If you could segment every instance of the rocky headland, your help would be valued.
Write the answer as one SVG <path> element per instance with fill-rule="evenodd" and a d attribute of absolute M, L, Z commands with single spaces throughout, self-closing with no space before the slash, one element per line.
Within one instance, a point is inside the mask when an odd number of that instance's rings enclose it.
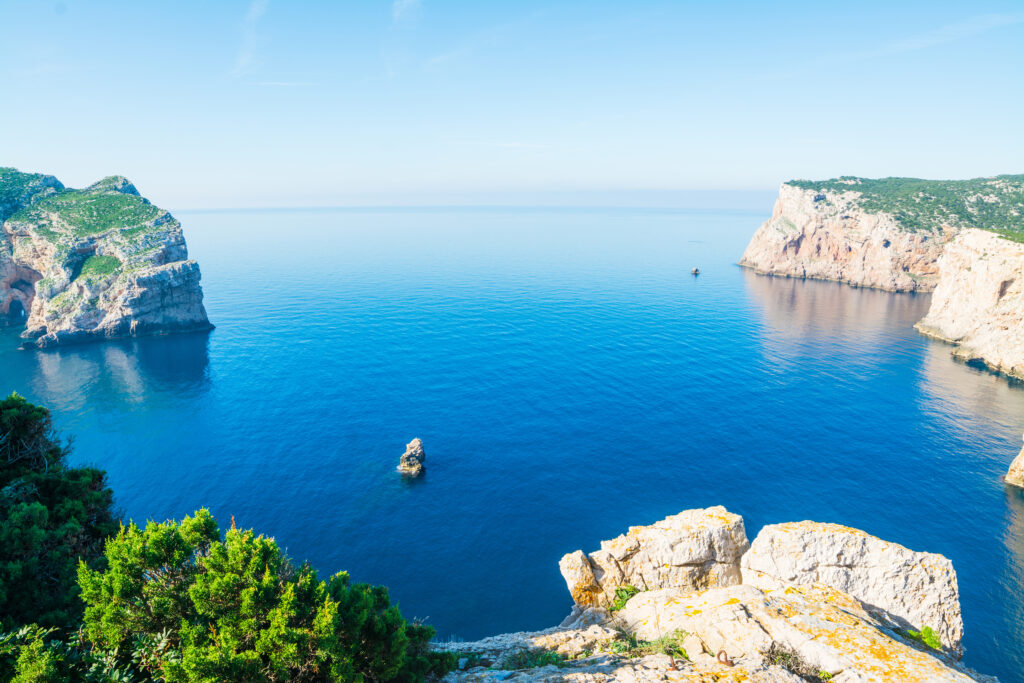
<path fill-rule="evenodd" d="M 25 325 L 23 347 L 39 348 L 113 338 L 212 329 L 204 307 L 198 263 L 189 259 L 180 224 L 171 214 L 147 201 L 126 178 L 110 176 L 82 190 L 67 188 L 53 176 L 20 172 L 11 168 L 0 168 L 0 324 Z"/>
<path fill-rule="evenodd" d="M 929 313 L 915 325 L 921 333 L 957 345 L 953 352 L 958 358 L 982 364 L 994 371 L 1024 379 L 1024 174 L 958 181 L 933 181 L 908 178 L 869 179 L 850 177 L 821 181 L 792 181 L 782 184 L 772 215 L 755 233 L 739 263 L 764 274 L 843 281 L 853 285 L 907 292 L 933 292 Z"/>
<path fill-rule="evenodd" d="M 958 181 L 934 181 L 911 178 L 872 179 L 849 177 L 820 181 L 793 180 L 782 184 L 771 218 L 756 231 L 739 264 L 767 274 L 842 281 L 859 286 L 874 287 L 892 291 L 932 291 L 940 281 L 938 260 L 944 248 L 961 230 L 972 228 L 1001 232 L 1024 230 L 1024 175 L 1004 176 Z"/>
<path fill-rule="evenodd" d="M 843 525 L 800 522 L 765 526 L 751 544 L 747 539 L 742 518 L 719 507 L 682 512 L 649 526 L 635 527 L 590 553 L 579 551 L 564 556 L 559 565 L 575 604 L 569 616 L 558 626 L 541 631 L 504 634 L 473 642 L 436 643 L 435 647 L 459 653 L 459 670 L 448 675 L 447 681 L 576 681 L 589 683 L 639 681 L 740 682 L 860 681 L 943 682 L 996 681 L 960 665 L 963 631 L 956 574 L 949 560 L 938 554 L 916 552 Z"/>

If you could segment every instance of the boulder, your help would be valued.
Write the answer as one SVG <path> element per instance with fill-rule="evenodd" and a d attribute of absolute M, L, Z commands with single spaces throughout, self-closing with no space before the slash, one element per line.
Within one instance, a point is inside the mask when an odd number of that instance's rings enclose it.
<path fill-rule="evenodd" d="M 1024 488 L 1024 447 L 1011 464 L 1007 473 L 1004 479 L 1006 483 L 1017 487 Z"/>
<path fill-rule="evenodd" d="M 963 630 L 956 573 L 949 559 L 939 554 L 912 551 L 898 544 L 887 542 L 856 529 L 840 525 L 805 521 L 765 526 L 742 559 L 742 583 L 765 590 L 778 590 L 793 586 L 818 583 L 843 591 L 858 600 L 868 612 L 891 628 L 917 630 L 930 626 L 953 656 L 961 656 Z"/>
<path fill-rule="evenodd" d="M 575 603 L 582 607 L 609 607 L 614 603 L 616 587 L 631 586 L 643 591 L 665 588 L 704 589 L 714 586 L 730 586 L 741 582 L 740 558 L 749 546 L 742 517 L 728 512 L 722 505 L 710 508 L 684 511 L 649 526 L 631 527 L 627 533 L 609 541 L 602 541 L 600 550 L 586 554 L 579 550 L 564 556 L 558 564 Z"/>
<path fill-rule="evenodd" d="M 407 444 L 406 449 L 400 459 L 398 470 L 404 474 L 412 476 L 418 476 L 423 473 L 424 469 L 425 452 L 423 448 L 421 439 L 415 438 Z"/>

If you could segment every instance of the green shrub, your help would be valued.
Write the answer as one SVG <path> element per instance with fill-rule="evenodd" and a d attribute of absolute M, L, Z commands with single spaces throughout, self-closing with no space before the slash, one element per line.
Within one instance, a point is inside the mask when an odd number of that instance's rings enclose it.
<path fill-rule="evenodd" d="M 931 627 L 925 626 L 920 631 L 912 630 L 905 630 L 901 632 L 911 639 L 931 649 L 942 651 L 943 646 L 938 636 Z"/>
<path fill-rule="evenodd" d="M 117 271 L 122 266 L 121 262 L 117 257 L 110 255 L 99 255 L 93 254 L 84 261 L 78 276 L 80 278 L 101 278 Z"/>
<path fill-rule="evenodd" d="M 73 468 L 66 465 L 69 447 L 60 441 L 53 428 L 50 414 L 46 409 L 32 404 L 14 393 L 0 402 L 0 629 L 13 629 L 32 623 L 71 631 L 76 628 L 82 612 L 75 567 L 80 560 L 88 567 L 98 567 L 102 560 L 103 538 L 115 532 L 118 525 L 112 509 L 112 493 L 106 485 L 104 471 L 92 468 Z"/>
<path fill-rule="evenodd" d="M 624 608 L 628 600 L 640 592 L 640 590 L 630 585 L 626 585 L 615 588 L 615 599 L 609 611 L 613 612 L 618 611 Z"/>
<path fill-rule="evenodd" d="M 373 680 L 420 681 L 430 674 L 442 674 L 455 667 L 454 654 L 430 652 L 428 645 L 435 632 L 430 627 L 407 622 L 390 602 L 386 588 L 352 583 L 344 572 L 322 582 L 309 565 L 294 566 L 271 539 L 232 527 L 221 541 L 217 525 L 208 511 L 201 510 L 181 521 L 124 526 L 106 544 L 107 567 L 101 571 L 80 564 L 79 581 L 86 606 L 82 633 L 89 646 L 108 653 L 143 676 L 168 681 L 346 681 Z"/>

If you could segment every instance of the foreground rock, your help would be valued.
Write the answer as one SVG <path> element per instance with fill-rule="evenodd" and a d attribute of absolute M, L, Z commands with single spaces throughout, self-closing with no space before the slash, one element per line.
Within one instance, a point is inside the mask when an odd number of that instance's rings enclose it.
<path fill-rule="evenodd" d="M 115 175 L 82 190 L 67 189 L 54 177 L 1 168 L 0 177 L 0 318 L 6 324 L 25 325 L 23 347 L 46 347 L 101 339 L 211 329 L 203 303 L 198 263 L 189 259 L 180 224 L 167 212 L 152 205 L 125 179 Z"/>
<path fill-rule="evenodd" d="M 958 345 L 953 354 L 967 361 L 980 361 L 993 370 L 1024 379 L 1024 244 L 1008 240 L 990 232 L 979 230 L 965 230 L 948 246 L 939 262 L 940 278 L 927 316 L 915 326 L 921 333 Z"/>
<path fill-rule="evenodd" d="M 424 472 L 425 466 L 424 467 L 425 454 L 421 439 L 415 437 L 407 446 L 405 451 L 400 459 L 398 470 L 406 475 L 413 476 L 419 476 Z"/>
<path fill-rule="evenodd" d="M 1017 487 L 1024 488 L 1024 447 L 1011 464 L 1007 473 L 1004 479 L 1006 483 Z"/>
<path fill-rule="evenodd" d="M 676 681 L 708 682 L 747 681 L 794 683 L 829 680 L 839 683 L 898 681 L 906 683 L 996 681 L 965 668 L 956 661 L 961 633 L 955 575 L 946 557 L 914 552 L 846 527 L 808 523 L 766 526 L 742 559 L 741 585 L 733 571 L 692 573 L 697 565 L 734 565 L 714 559 L 741 555 L 748 548 L 741 518 L 719 507 L 686 511 L 649 527 L 637 527 L 588 556 L 578 552 L 564 557 L 561 565 L 571 591 L 592 605 L 578 604 L 562 626 L 537 632 L 506 634 L 474 642 L 438 643 L 435 647 L 459 653 L 460 670 L 447 675 L 447 681 L 574 681 L 589 683 Z M 950 639 L 948 650 L 934 649 L 893 626 L 942 615 L 942 634 Z M 611 610 L 605 609 L 612 581 L 608 568 L 649 588 Z M 845 585 L 889 606 L 882 608 L 826 582 Z M 921 601 L 924 618 L 915 614 L 913 600 Z M 660 582 L 684 584 L 668 588 L 656 585 Z M 802 546 L 807 558 L 792 555 Z M 593 582 L 585 585 L 588 566 Z"/>
<path fill-rule="evenodd" d="M 944 245 L 956 231 L 950 226 L 914 232 L 905 229 L 892 214 L 867 210 L 862 204 L 855 184 L 851 179 L 848 191 L 808 189 L 787 183 L 782 184 L 771 218 L 756 231 L 738 264 L 761 273 L 838 281 L 893 291 L 926 291 L 934 288 L 938 272 L 937 261 Z"/>
<path fill-rule="evenodd" d="M 720 506 L 706 509 L 685 511 L 649 526 L 631 527 L 627 533 L 609 541 L 602 541 L 600 549 L 588 555 L 579 550 L 564 556 L 558 564 L 575 604 L 582 607 L 611 607 L 615 601 L 617 588 L 629 586 L 642 590 L 652 590 L 660 588 L 681 588 L 692 590 L 737 584 L 741 579 L 739 559 L 749 546 L 742 518 Z"/>
<path fill-rule="evenodd" d="M 919 631 L 926 627 L 932 628 L 950 652 L 957 657 L 962 654 L 963 627 L 956 574 L 950 561 L 942 555 L 914 551 L 845 526 L 804 521 L 766 526 L 761 530 L 742 560 L 743 583 L 766 590 L 778 590 L 794 585 L 820 584 L 837 589 L 860 601 L 873 616 L 889 627 Z"/>

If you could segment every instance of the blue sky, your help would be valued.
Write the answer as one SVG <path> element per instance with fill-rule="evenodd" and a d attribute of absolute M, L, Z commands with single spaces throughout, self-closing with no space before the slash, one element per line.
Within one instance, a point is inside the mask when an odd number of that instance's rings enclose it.
<path fill-rule="evenodd" d="M 668 202 L 682 190 L 770 190 L 787 178 L 841 175 L 964 177 L 1024 171 L 1024 2 L 871 2 L 847 3 L 531 2 L 414 0 L 330 2 L 258 0 L 235 2 L 0 1 L 0 164 L 55 174 L 74 187 L 115 172 L 126 175 L 159 204 L 172 207 L 332 205 L 336 204 Z"/>

